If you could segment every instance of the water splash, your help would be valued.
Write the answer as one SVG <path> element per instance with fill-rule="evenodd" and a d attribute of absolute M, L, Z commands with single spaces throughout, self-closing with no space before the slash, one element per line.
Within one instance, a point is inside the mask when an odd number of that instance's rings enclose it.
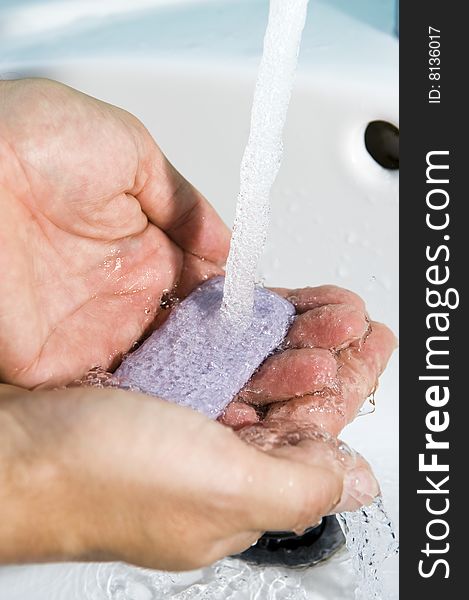
<path fill-rule="evenodd" d="M 80 379 L 75 380 L 67 387 L 79 387 L 83 386 L 87 387 L 108 388 L 119 388 L 119 381 L 109 372 L 100 366 L 94 366 Z"/>
<path fill-rule="evenodd" d="M 316 589 L 314 595 L 307 591 L 310 572 L 306 570 L 296 570 L 292 571 L 279 567 L 260 567 L 235 558 L 228 558 L 198 572 L 189 574 L 152 571 L 121 564 L 104 565 L 97 573 L 98 592 L 95 596 L 96 600 L 159 600 L 163 598 L 174 600 L 243 600 L 248 598 L 262 600 L 312 600 L 326 600 L 329 596 Z M 338 560 L 337 565 L 343 577 L 344 566 Z"/>
<path fill-rule="evenodd" d="M 344 512 L 337 516 L 346 538 L 346 545 L 351 557 L 352 563 L 357 579 L 356 600 L 390 600 L 391 596 L 390 587 L 386 579 L 386 571 L 389 567 L 389 562 L 398 557 L 399 547 L 393 526 L 385 510 L 382 498 L 378 497 L 370 506 L 364 507 L 354 512 Z"/>
<path fill-rule="evenodd" d="M 308 0 L 271 0 L 268 24 L 264 40 L 264 50 L 259 69 L 252 108 L 250 134 L 241 164 L 239 193 L 231 246 L 227 264 L 224 291 L 223 311 L 227 318 L 239 327 L 247 326 L 251 319 L 258 264 L 265 244 L 269 222 L 269 201 L 270 191 L 279 170 L 283 151 L 282 136 L 293 85 L 302 33 L 305 23 Z"/>

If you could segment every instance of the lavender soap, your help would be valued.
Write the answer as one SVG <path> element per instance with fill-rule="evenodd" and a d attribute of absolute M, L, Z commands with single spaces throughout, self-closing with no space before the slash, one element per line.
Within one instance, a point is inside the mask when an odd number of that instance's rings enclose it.
<path fill-rule="evenodd" d="M 135 351 L 127 356 L 114 374 L 119 379 L 119 386 L 136 388 L 143 392 L 196 410 L 211 418 L 217 418 L 245 384 L 264 360 L 281 344 L 291 324 L 295 311 L 293 305 L 273 292 L 259 287 L 255 289 L 254 312 L 251 324 L 239 332 L 225 320 L 220 311 L 223 294 L 224 277 L 216 277 L 199 286 L 187 298 L 174 308 L 168 320 L 157 330 Z"/>

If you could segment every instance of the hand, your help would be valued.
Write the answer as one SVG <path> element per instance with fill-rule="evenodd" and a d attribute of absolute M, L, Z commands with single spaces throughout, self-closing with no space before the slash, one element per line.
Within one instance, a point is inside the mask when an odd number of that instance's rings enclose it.
<path fill-rule="evenodd" d="M 2 518 L 0 533 L 0 563 L 64 560 L 119 560 L 153 568 L 176 570 L 196 568 L 247 548 L 266 530 L 303 530 L 334 510 L 354 510 L 377 493 L 379 487 L 362 461 L 343 464 L 321 443 L 306 441 L 295 446 L 275 449 L 265 453 L 245 444 L 230 429 L 191 410 L 150 397 L 120 390 L 84 388 L 30 392 L 0 385 L 0 507 Z"/>
<path fill-rule="evenodd" d="M 129 113 L 54 82 L 40 79 L 0 82 L 0 271 L 2 275 L 2 294 L 0 300 L 0 380 L 26 387 L 62 385 L 82 376 L 90 367 L 99 365 L 106 369 L 113 368 L 121 357 L 149 328 L 154 327 L 163 294 L 178 285 L 178 295 L 183 296 L 206 277 L 221 273 L 229 246 L 229 231 L 206 200 L 171 166 L 142 124 Z"/>
<path fill-rule="evenodd" d="M 363 301 L 353 292 L 333 286 L 323 286 L 298 290 L 276 289 L 278 293 L 292 302 L 297 309 L 297 317 L 287 336 L 284 350 L 267 359 L 251 380 L 227 408 L 220 421 L 238 430 L 249 425 L 261 424 L 263 428 L 274 431 L 280 441 L 283 432 L 287 433 L 296 426 L 299 430 L 315 428 L 336 436 L 356 415 L 366 398 L 376 390 L 380 376 L 396 346 L 396 339 L 387 327 L 377 322 L 369 321 Z M 270 444 L 275 443 L 271 435 L 266 433 L 265 438 Z"/>

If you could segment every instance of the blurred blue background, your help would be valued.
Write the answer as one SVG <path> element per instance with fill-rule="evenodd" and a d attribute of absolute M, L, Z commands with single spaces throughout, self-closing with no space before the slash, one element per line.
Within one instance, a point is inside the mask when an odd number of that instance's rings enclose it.
<path fill-rule="evenodd" d="M 3 65 L 19 62 L 51 61 L 75 58 L 112 56 L 121 57 L 154 55 L 187 58 L 233 59 L 260 56 L 268 9 L 269 0 L 0 0 L 0 69 Z M 367 53 L 369 58 L 370 36 L 395 37 L 395 5 L 394 0 L 311 0 L 301 55 L 301 63 L 333 64 L 339 56 L 352 64 L 363 63 Z M 386 61 L 385 43 L 379 60 Z M 363 40 L 360 32 L 360 22 L 363 26 Z"/>

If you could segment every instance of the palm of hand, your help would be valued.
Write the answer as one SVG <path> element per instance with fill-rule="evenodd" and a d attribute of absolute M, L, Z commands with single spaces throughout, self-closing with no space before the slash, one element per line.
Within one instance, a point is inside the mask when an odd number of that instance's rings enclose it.
<path fill-rule="evenodd" d="M 97 363 L 107 369 L 154 323 L 163 293 L 178 284 L 182 293 L 206 276 L 221 271 L 214 263 L 223 263 L 228 245 L 228 232 L 205 200 L 171 167 L 139 121 L 125 112 L 51 82 L 35 90 L 36 83 L 16 84 L 16 103 L 6 107 L 7 118 L 0 128 L 0 153 L 5 167 L 0 175 L 0 199 L 5 200 L 0 235 L 2 250 L 0 261 L 2 272 L 8 273 L 5 292 L 0 300 L 0 347 L 2 358 L 0 378 L 28 387 L 65 384 Z M 209 259 L 203 263 L 197 256 Z"/>

